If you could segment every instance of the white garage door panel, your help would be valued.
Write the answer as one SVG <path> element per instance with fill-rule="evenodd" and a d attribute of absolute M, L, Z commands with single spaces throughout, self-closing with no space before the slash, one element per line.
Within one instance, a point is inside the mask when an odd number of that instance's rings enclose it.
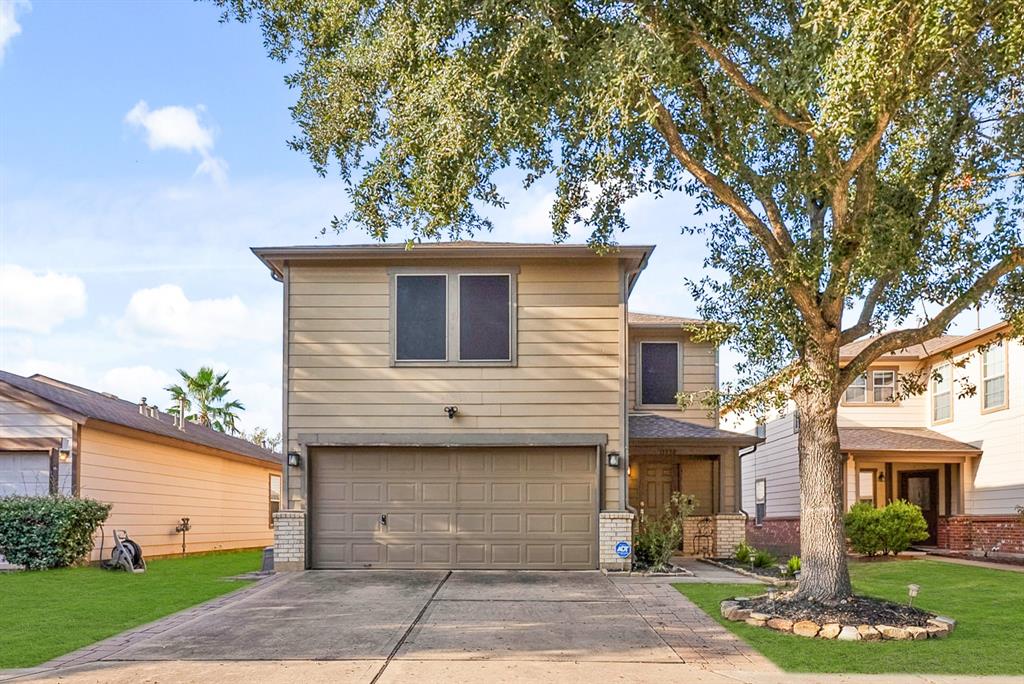
<path fill-rule="evenodd" d="M 319 568 L 406 567 L 590 569 L 597 566 L 597 481 L 596 454 L 592 448 L 501 448 L 486 449 L 412 448 L 314 449 L 310 457 L 310 506 L 312 565 Z"/>

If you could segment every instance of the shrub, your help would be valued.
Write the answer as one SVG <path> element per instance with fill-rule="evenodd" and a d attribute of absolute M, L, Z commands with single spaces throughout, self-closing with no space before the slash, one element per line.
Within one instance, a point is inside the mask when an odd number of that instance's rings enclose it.
<path fill-rule="evenodd" d="M 758 568 L 766 568 L 774 566 L 776 564 L 777 560 L 775 556 L 767 551 L 761 550 L 755 550 L 751 560 L 752 564 Z"/>
<path fill-rule="evenodd" d="M 634 539 L 634 563 L 641 569 L 661 570 L 667 567 L 672 556 L 681 546 L 683 539 L 683 520 L 692 513 L 697 501 L 691 496 L 675 492 L 671 496 L 668 504 L 657 514 L 644 517 L 641 521 Z"/>
<path fill-rule="evenodd" d="M 733 558 L 738 562 L 744 564 L 749 564 L 755 552 L 755 549 L 745 541 L 741 541 L 736 547 L 734 551 Z"/>
<path fill-rule="evenodd" d="M 891 553 L 895 555 L 909 548 L 912 543 L 926 539 L 928 535 L 927 524 L 919 507 L 903 500 L 897 500 L 880 509 L 876 508 L 868 503 L 859 503 L 852 507 L 845 519 L 846 532 L 853 550 L 868 556 Z"/>
<path fill-rule="evenodd" d="M 801 569 L 801 562 L 799 556 L 794 555 L 790 557 L 787 563 L 785 573 L 787 576 L 794 577 Z"/>
<path fill-rule="evenodd" d="M 22 565 L 30 569 L 43 569 L 69 566 L 86 557 L 92 550 L 95 531 L 109 514 L 111 506 L 94 500 L 58 496 L 44 497 L 11 496 L 0 499 L 0 553 L 11 563 Z"/>

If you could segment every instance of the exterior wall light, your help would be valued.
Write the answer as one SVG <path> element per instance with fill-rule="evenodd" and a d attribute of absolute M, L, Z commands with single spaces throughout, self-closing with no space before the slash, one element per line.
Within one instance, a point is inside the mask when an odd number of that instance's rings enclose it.
<path fill-rule="evenodd" d="M 608 466 L 615 468 L 620 467 L 621 459 L 620 453 L 616 451 L 612 451 L 607 454 L 607 462 Z"/>
<path fill-rule="evenodd" d="M 444 409 L 449 419 L 453 420 L 458 413 L 458 407 L 453 405 L 449 406 L 445 406 Z"/>
<path fill-rule="evenodd" d="M 287 455 L 287 464 L 292 467 L 299 467 L 301 464 L 301 457 L 299 453 L 294 451 L 289 451 Z"/>

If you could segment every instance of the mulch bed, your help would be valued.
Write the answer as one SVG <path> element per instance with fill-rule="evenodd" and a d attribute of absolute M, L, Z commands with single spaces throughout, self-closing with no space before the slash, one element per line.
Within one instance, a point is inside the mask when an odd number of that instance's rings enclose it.
<path fill-rule="evenodd" d="M 778 565 L 773 565 L 766 567 L 753 567 L 748 563 L 741 563 L 732 558 L 718 558 L 713 559 L 718 563 L 750 572 L 759 575 L 779 579 L 793 579 L 783 574 Z"/>
<path fill-rule="evenodd" d="M 909 606 L 867 597 L 853 597 L 834 605 L 829 605 L 790 598 L 783 594 L 771 601 L 765 596 L 757 597 L 743 603 L 743 607 L 795 621 L 809 620 L 819 624 L 832 623 L 849 624 L 888 625 L 904 627 L 909 626 L 927 627 L 929 619 L 935 616 L 931 613 Z"/>

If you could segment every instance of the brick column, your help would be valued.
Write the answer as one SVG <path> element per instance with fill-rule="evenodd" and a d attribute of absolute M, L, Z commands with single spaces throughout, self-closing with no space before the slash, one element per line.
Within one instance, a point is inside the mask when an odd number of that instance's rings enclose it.
<path fill-rule="evenodd" d="M 306 569 L 305 531 L 306 511 L 290 510 L 274 513 L 274 568 L 276 572 L 300 571 Z"/>
<path fill-rule="evenodd" d="M 599 558 L 600 568 L 613 571 L 627 571 L 631 569 L 632 556 L 622 559 L 616 552 L 615 547 L 621 541 L 626 541 L 632 545 L 632 527 L 634 514 L 627 511 L 607 511 L 600 513 L 599 550 Z"/>
<path fill-rule="evenodd" d="M 745 539 L 745 530 L 746 516 L 739 513 L 721 513 L 715 515 L 714 548 L 713 556 L 724 557 L 731 555 L 737 544 Z"/>

